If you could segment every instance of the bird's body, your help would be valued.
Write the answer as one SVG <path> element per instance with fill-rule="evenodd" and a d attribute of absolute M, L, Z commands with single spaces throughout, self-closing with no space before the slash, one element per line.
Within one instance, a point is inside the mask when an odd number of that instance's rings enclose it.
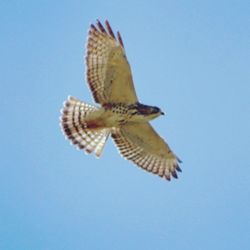
<path fill-rule="evenodd" d="M 164 141 L 154 130 L 148 122 L 164 113 L 157 107 L 145 105 L 139 102 L 135 92 L 130 67 L 126 58 L 124 47 L 119 31 L 117 40 L 108 22 L 106 20 L 106 30 L 98 20 L 97 26 L 91 25 L 88 38 L 86 62 L 87 62 L 87 80 L 96 102 L 102 105 L 97 107 L 84 103 L 73 97 L 69 97 L 64 106 L 62 113 L 61 124 L 64 132 L 68 139 L 80 149 L 84 150 L 88 153 L 95 152 L 96 156 L 100 156 L 106 141 L 110 133 L 120 152 L 126 159 L 131 160 L 139 166 L 146 170 L 154 173 L 169 180 L 171 175 L 177 179 L 176 170 L 181 171 L 178 163 L 180 161 L 172 152 L 168 146 Z"/>
<path fill-rule="evenodd" d="M 136 123 L 145 122 L 151 120 L 162 114 L 158 110 L 154 111 L 156 107 L 148 106 L 138 103 L 128 105 L 123 103 L 107 103 L 109 104 L 104 104 L 100 111 L 101 112 L 100 117 L 101 118 L 106 122 L 105 126 L 108 127 L 119 127 L 124 125 L 127 123 Z M 147 114 L 144 113 L 147 111 Z"/>

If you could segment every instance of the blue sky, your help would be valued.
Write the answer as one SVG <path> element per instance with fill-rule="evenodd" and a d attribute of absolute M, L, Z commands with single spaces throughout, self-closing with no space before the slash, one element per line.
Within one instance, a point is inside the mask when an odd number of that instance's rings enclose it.
<path fill-rule="evenodd" d="M 68 249 L 179 249 L 183 250 L 214 249 L 250 249 L 250 187 L 249 183 L 250 125 L 250 5 L 249 1 L 146 1 L 39 1 L 28 1 L 0 1 L 0 52 L 1 135 L 0 184 L 0 249 L 30 249 L 45 250 Z M 152 122 L 157 131 L 166 139 L 173 150 L 183 161 L 181 166 L 183 170 L 178 179 L 169 182 L 147 173 L 121 158 L 110 139 L 100 160 L 78 151 L 65 140 L 59 128 L 59 110 L 69 94 L 90 103 L 94 102 L 85 81 L 84 51 L 87 31 L 90 23 L 97 19 L 109 20 L 113 28 L 121 32 L 132 69 L 136 89 L 141 102 L 161 107 L 166 114 Z"/>

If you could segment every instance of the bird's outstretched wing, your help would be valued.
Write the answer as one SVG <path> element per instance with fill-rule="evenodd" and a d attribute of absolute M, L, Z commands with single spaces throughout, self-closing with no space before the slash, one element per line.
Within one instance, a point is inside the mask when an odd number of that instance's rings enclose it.
<path fill-rule="evenodd" d="M 155 131 L 149 123 L 138 123 L 136 124 L 128 124 L 123 126 L 119 128 L 113 128 L 112 136 L 120 152 L 127 160 L 131 160 L 140 167 L 148 171 L 170 180 L 171 176 L 177 178 L 176 170 L 181 171 L 178 163 L 182 162 L 174 154 L 169 147 L 159 135 Z"/>
<path fill-rule="evenodd" d="M 137 99 L 133 83 L 131 71 L 129 64 L 126 58 L 123 42 L 119 32 L 117 32 L 117 38 L 114 34 L 107 20 L 105 23 L 106 29 L 98 20 L 96 26 L 92 24 L 88 33 L 86 61 L 87 67 L 87 80 L 96 102 L 102 104 L 111 102 L 116 103 L 135 103 Z"/>

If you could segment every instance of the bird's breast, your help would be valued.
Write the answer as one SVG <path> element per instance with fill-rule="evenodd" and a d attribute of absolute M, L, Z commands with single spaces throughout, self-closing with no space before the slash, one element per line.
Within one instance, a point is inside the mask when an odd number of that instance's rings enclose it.
<path fill-rule="evenodd" d="M 105 111 L 103 115 L 103 119 L 105 120 L 105 124 L 109 127 L 115 127 L 120 126 L 128 122 L 131 118 L 131 114 L 129 111 L 129 107 L 124 104 L 108 104 L 103 107 Z"/>
<path fill-rule="evenodd" d="M 133 122 L 137 123 L 149 121 L 148 117 L 146 117 L 139 112 L 138 111 L 134 106 L 135 105 L 128 105 L 121 103 L 117 104 L 108 104 L 103 107 L 105 111 L 103 119 L 105 120 L 105 124 L 109 127 L 114 127 L 121 126 L 127 123 Z"/>

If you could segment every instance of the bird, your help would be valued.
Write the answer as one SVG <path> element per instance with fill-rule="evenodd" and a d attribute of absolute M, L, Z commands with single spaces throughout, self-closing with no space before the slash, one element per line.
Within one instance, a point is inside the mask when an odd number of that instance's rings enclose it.
<path fill-rule="evenodd" d="M 115 35 L 108 21 L 106 19 L 104 26 L 98 19 L 95 24 L 91 24 L 89 29 L 87 38 L 85 62 L 86 64 L 86 80 L 91 91 L 94 99 L 98 106 L 90 105 L 70 95 L 65 102 L 61 111 L 60 123 L 62 131 L 67 139 L 79 149 L 85 151 L 85 153 L 94 153 L 98 159 L 101 155 L 107 139 L 111 136 L 121 155 L 143 169 L 170 181 L 171 177 L 178 178 L 177 172 L 182 172 L 180 165 L 181 161 L 173 152 L 168 145 L 152 127 L 150 121 L 164 114 L 159 107 L 146 105 L 139 102 L 134 86 L 131 69 L 126 55 L 123 40 L 118 30 Z"/>

